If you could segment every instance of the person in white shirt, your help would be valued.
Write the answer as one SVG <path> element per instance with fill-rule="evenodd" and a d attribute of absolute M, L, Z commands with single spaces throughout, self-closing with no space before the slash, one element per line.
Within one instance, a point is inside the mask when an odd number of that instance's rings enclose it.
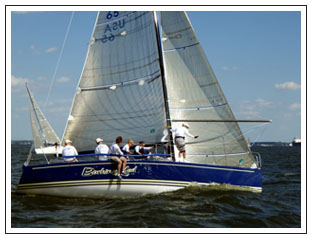
<path fill-rule="evenodd" d="M 124 154 L 129 154 L 127 155 L 132 154 L 133 154 L 130 150 L 130 148 L 134 145 L 134 141 L 132 139 L 128 139 L 128 143 L 127 144 L 123 146 L 122 151 Z M 126 158 L 129 159 L 129 157 Z"/>
<path fill-rule="evenodd" d="M 62 151 L 62 156 L 71 156 L 78 155 L 78 153 L 75 147 L 73 146 L 72 145 L 72 141 L 68 139 L 66 139 L 65 142 L 65 146 Z M 74 157 L 70 158 L 64 158 L 64 161 L 67 162 L 71 163 L 72 162 L 77 162 L 78 160 Z"/>
<path fill-rule="evenodd" d="M 144 141 L 140 141 L 139 143 L 140 144 L 136 146 L 135 149 L 135 154 L 140 155 L 145 155 L 150 154 L 150 150 L 155 147 L 145 147 L 145 143 Z M 145 157 L 139 157 L 142 158 L 147 158 Z"/>
<path fill-rule="evenodd" d="M 122 173 L 124 176 L 125 172 L 125 168 L 127 163 L 127 159 L 121 155 L 123 155 L 123 153 L 120 149 L 120 145 L 122 142 L 122 138 L 123 137 L 119 136 L 116 138 L 116 142 L 113 143 L 110 148 L 109 153 L 109 154 L 113 154 L 115 156 L 110 156 L 111 160 L 117 163 L 118 163 L 117 168 L 117 174 L 116 176 L 120 178 L 118 179 L 122 179 L 121 174 L 121 170 L 122 168 Z"/>
<path fill-rule="evenodd" d="M 97 147 L 95 149 L 95 154 L 108 154 L 109 150 L 108 146 L 105 144 L 103 144 L 103 139 L 99 138 L 96 139 Z M 97 156 L 99 160 L 107 160 L 107 155 L 102 155 L 104 156 Z"/>
<path fill-rule="evenodd" d="M 180 127 L 172 129 L 173 134 L 174 132 L 175 138 L 175 144 L 179 151 L 179 159 L 181 156 L 181 152 L 183 155 L 183 159 L 187 158 L 186 157 L 185 142 L 185 135 L 189 136 L 187 137 L 197 138 L 200 136 L 194 136 L 188 132 L 188 130 L 190 127 L 187 123 L 183 123 L 182 126 L 183 127 Z"/>

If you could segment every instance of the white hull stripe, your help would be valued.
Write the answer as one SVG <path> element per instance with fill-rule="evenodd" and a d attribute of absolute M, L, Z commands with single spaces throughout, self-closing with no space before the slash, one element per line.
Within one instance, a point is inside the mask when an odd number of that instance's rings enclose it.
<path fill-rule="evenodd" d="M 66 196 L 71 196 L 70 189 L 78 188 L 78 190 L 82 192 L 86 189 L 88 193 L 95 194 L 98 192 L 103 193 L 103 190 L 113 190 L 117 188 L 122 192 L 127 193 L 129 189 L 135 187 L 135 191 L 132 191 L 136 194 L 145 193 L 154 193 L 152 192 L 158 193 L 162 191 L 168 191 L 166 190 L 172 191 L 176 190 L 181 189 L 188 186 L 216 186 L 221 184 L 214 183 L 199 183 L 189 182 L 182 185 L 169 184 L 153 183 L 147 184 L 149 183 L 144 183 L 120 182 L 116 182 L 112 183 L 103 183 L 97 182 L 99 183 L 79 184 L 57 185 L 49 185 L 21 187 L 19 185 L 18 192 L 23 193 L 27 193 L 27 192 L 31 193 L 40 194 L 44 191 L 49 192 L 53 196 L 52 189 L 62 190 L 63 192 L 62 194 Z M 221 185 L 226 185 L 230 189 L 245 190 L 259 192 L 263 191 L 261 187 L 242 186 L 226 184 Z M 141 186 L 147 188 L 143 191 L 139 190 Z M 94 188 L 96 190 L 93 192 L 89 190 Z M 42 194 L 47 194 L 46 192 Z"/>
<path fill-rule="evenodd" d="M 191 182 L 183 181 L 178 181 L 156 180 L 141 180 L 137 179 L 133 180 L 129 179 L 124 179 L 121 181 L 117 179 L 105 179 L 101 180 L 87 180 L 67 181 L 45 182 L 41 183 L 19 184 L 18 187 L 20 189 L 43 188 L 56 187 L 79 186 L 96 185 L 122 185 L 126 184 L 141 185 L 155 185 L 170 186 L 183 187 L 187 186 L 192 183 Z M 208 183 L 196 183 L 199 185 L 205 185 Z"/>

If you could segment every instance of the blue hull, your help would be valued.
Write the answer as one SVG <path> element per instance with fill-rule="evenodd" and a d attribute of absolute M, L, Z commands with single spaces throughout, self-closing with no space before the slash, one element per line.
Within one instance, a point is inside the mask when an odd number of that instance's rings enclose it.
<path fill-rule="evenodd" d="M 23 171 L 18 188 L 19 192 L 24 193 L 41 194 L 72 197 L 82 196 L 87 197 L 96 197 L 120 195 L 131 195 L 151 193 L 156 193 L 175 190 L 192 185 L 226 184 L 229 185 L 247 187 L 260 191 L 262 186 L 262 171 L 259 169 L 255 169 L 209 165 L 163 161 L 154 161 L 143 160 L 139 161 L 128 161 L 126 173 L 122 181 L 115 177 L 116 165 L 108 161 L 89 161 L 73 163 L 62 163 L 28 166 L 24 166 Z"/>

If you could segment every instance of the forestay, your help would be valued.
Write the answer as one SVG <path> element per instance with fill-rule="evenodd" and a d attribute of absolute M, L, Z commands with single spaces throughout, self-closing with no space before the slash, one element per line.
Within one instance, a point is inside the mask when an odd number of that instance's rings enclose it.
<path fill-rule="evenodd" d="M 148 144 L 159 142 L 163 136 L 163 132 L 166 127 L 162 86 L 153 12 L 108 11 L 99 13 L 90 43 L 86 61 L 77 89 L 71 111 L 64 134 L 63 139 L 71 139 L 78 151 L 85 151 L 94 150 L 96 138 L 100 137 L 104 139 L 104 143 L 111 144 L 119 134 L 126 140 L 131 137 L 136 142 L 143 140 Z"/>
<path fill-rule="evenodd" d="M 173 120 L 235 120 L 233 115 L 200 44 L 188 19 L 184 12 L 161 12 L 162 39 L 167 87 L 168 92 L 170 115 L 173 122 L 173 128 L 182 124 Z M 190 132 L 194 135 L 199 135 L 198 139 L 187 138 L 187 161 L 199 163 L 205 163 L 222 165 L 250 167 L 254 162 L 253 157 L 249 149 L 238 125 L 236 122 L 193 122 L 188 124 L 190 125 Z"/>

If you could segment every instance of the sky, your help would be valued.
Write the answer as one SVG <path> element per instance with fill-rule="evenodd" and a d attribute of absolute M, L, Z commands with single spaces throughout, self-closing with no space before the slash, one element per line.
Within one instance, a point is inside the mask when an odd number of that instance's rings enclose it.
<path fill-rule="evenodd" d="M 301 137 L 301 92 L 302 88 L 301 75 L 301 13 L 297 11 L 187 11 L 188 16 L 230 106 L 237 119 L 268 119 L 273 121 L 269 124 L 240 124 L 245 136 L 252 141 L 276 141 L 289 142 L 295 137 Z M 93 12 L 76 11 L 73 16 L 67 39 L 59 63 L 58 71 L 55 71 L 72 13 L 68 11 L 61 12 L 51 11 L 39 12 L 21 11 L 11 13 L 11 66 L 11 79 L 7 79 L 11 84 L 11 140 L 27 140 L 32 139 L 29 111 L 29 101 L 25 87 L 25 80 L 29 86 L 46 117 L 60 138 L 62 137 L 87 52 L 90 39 L 97 13 Z M 50 92 L 51 82 L 54 77 L 54 83 Z"/>

